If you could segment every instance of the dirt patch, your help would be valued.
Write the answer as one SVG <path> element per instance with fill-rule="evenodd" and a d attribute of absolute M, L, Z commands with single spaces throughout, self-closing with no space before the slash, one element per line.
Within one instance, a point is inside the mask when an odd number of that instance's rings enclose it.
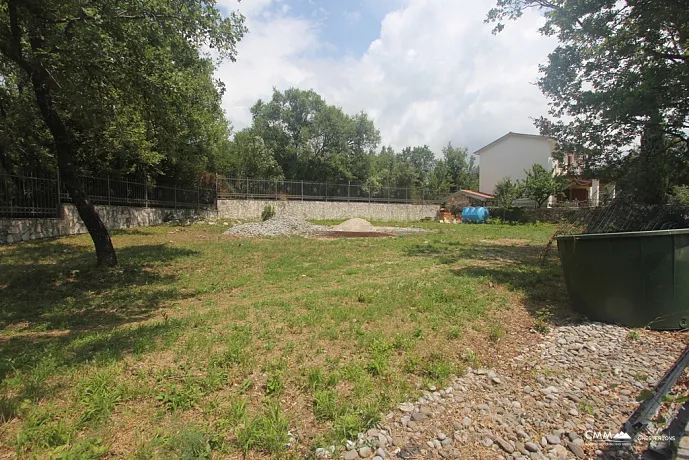
<path fill-rule="evenodd" d="M 366 238 L 389 237 L 393 237 L 398 236 L 392 233 L 377 232 L 375 231 L 372 232 L 358 231 L 329 231 L 331 232 L 326 232 L 316 235 L 316 237 L 323 238 L 331 239 L 338 238 Z"/>
<path fill-rule="evenodd" d="M 479 241 L 482 243 L 487 243 L 495 245 L 506 246 L 519 246 L 528 245 L 531 243 L 530 240 L 524 239 L 484 239 Z"/>

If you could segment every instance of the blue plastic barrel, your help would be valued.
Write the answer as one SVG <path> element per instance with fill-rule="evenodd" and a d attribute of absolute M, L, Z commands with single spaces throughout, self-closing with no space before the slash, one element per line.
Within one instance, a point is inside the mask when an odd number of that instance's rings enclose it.
<path fill-rule="evenodd" d="M 465 207 L 462 211 L 462 223 L 486 223 L 489 217 L 489 211 L 484 207 Z"/>

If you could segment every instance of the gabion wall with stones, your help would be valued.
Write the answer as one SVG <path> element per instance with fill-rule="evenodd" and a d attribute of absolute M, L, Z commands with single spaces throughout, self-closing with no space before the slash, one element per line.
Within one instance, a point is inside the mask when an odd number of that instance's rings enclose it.
<path fill-rule="evenodd" d="M 287 216 L 304 219 L 339 219 L 360 218 L 381 221 L 417 221 L 424 218 L 434 218 L 439 208 L 438 204 L 417 204 L 349 202 L 297 201 L 231 200 L 219 200 L 217 207 L 219 218 L 234 219 L 259 219 L 265 206 L 275 206 L 277 215 Z"/>
<path fill-rule="evenodd" d="M 75 206 L 71 204 L 63 204 L 60 210 L 61 218 L 46 218 L 0 219 L 0 244 L 6 244 L 43 238 L 86 233 L 86 228 L 79 216 Z M 169 220 L 184 219 L 199 215 L 206 218 L 215 218 L 215 211 L 199 211 L 192 209 L 142 208 L 136 207 L 114 206 L 96 206 L 97 209 L 107 228 L 112 229 L 157 225 Z"/>

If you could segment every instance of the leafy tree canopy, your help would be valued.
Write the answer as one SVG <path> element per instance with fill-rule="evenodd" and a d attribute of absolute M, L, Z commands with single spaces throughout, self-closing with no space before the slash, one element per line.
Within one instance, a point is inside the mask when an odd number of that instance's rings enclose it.
<path fill-rule="evenodd" d="M 538 208 L 545 204 L 550 196 L 556 195 L 564 190 L 565 186 L 564 178 L 545 168 L 539 164 L 534 164 L 531 169 L 525 171 L 526 177 L 523 183 L 523 196 L 534 200 Z"/>
<path fill-rule="evenodd" d="M 685 0 L 498 0 L 496 7 L 489 12 L 487 20 L 496 24 L 495 32 L 502 30 L 505 20 L 519 18 L 527 8 L 537 8 L 545 12 L 546 22 L 540 30 L 542 34 L 557 37 L 560 44 L 549 56 L 547 64 L 541 67 L 542 75 L 538 82 L 540 89 L 551 101 L 550 114 L 556 121 L 541 118 L 536 122 L 542 133 L 558 138 L 561 152 L 576 153 L 581 158 L 585 174 L 595 175 L 618 166 L 625 161 L 630 148 L 641 142 L 646 164 L 655 164 L 666 159 L 665 149 L 671 145 L 682 150 L 685 161 L 689 158 L 689 27 L 689 9 Z M 668 184 L 667 167 L 648 170 L 646 183 Z M 643 200 L 662 200 L 658 190 L 640 194 Z M 679 145 L 659 139 L 663 137 L 677 140 Z"/>
<path fill-rule="evenodd" d="M 340 108 L 326 104 L 322 97 L 312 90 L 307 91 L 293 88 L 282 92 L 275 89 L 271 100 L 267 102 L 260 100 L 252 107 L 253 123 L 252 129 L 264 140 L 266 146 L 273 151 L 275 158 L 287 179 L 316 180 L 339 182 L 351 180 L 364 181 L 368 175 L 369 164 L 368 156 L 377 146 L 381 138 L 372 120 L 363 112 L 355 115 L 345 114 Z"/>
<path fill-rule="evenodd" d="M 502 208 L 505 210 L 511 208 L 516 200 L 522 197 L 524 190 L 523 184 L 519 181 L 512 181 L 510 177 L 504 177 L 496 185 L 494 193 L 494 200 L 498 207 Z"/>

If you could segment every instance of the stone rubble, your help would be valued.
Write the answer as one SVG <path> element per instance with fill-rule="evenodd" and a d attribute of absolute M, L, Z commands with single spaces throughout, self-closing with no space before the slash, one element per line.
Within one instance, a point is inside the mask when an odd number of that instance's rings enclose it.
<path fill-rule="evenodd" d="M 640 331 L 631 339 L 626 328 L 595 323 L 556 327 L 541 340 L 508 362 L 499 362 L 495 369 L 468 369 L 465 375 L 456 378 L 445 389 L 429 388 L 416 402 L 404 402 L 380 424 L 380 428 L 361 435 L 356 443 L 350 443 L 342 458 L 398 458 L 402 459 L 441 458 L 455 459 L 468 458 L 518 460 L 526 459 L 607 458 L 640 458 L 636 451 L 648 447 L 638 443 L 634 448 L 608 445 L 587 439 L 586 432 L 598 431 L 616 433 L 638 404 L 636 398 L 642 390 L 650 390 L 675 361 L 685 346 L 685 338 L 677 333 Z"/>
<path fill-rule="evenodd" d="M 264 237 L 301 235 L 306 235 L 320 233 L 328 230 L 328 226 L 315 225 L 304 220 L 288 216 L 276 216 L 268 220 L 261 222 L 252 222 L 238 225 L 231 228 L 224 233 L 230 235 L 249 237 Z"/>

